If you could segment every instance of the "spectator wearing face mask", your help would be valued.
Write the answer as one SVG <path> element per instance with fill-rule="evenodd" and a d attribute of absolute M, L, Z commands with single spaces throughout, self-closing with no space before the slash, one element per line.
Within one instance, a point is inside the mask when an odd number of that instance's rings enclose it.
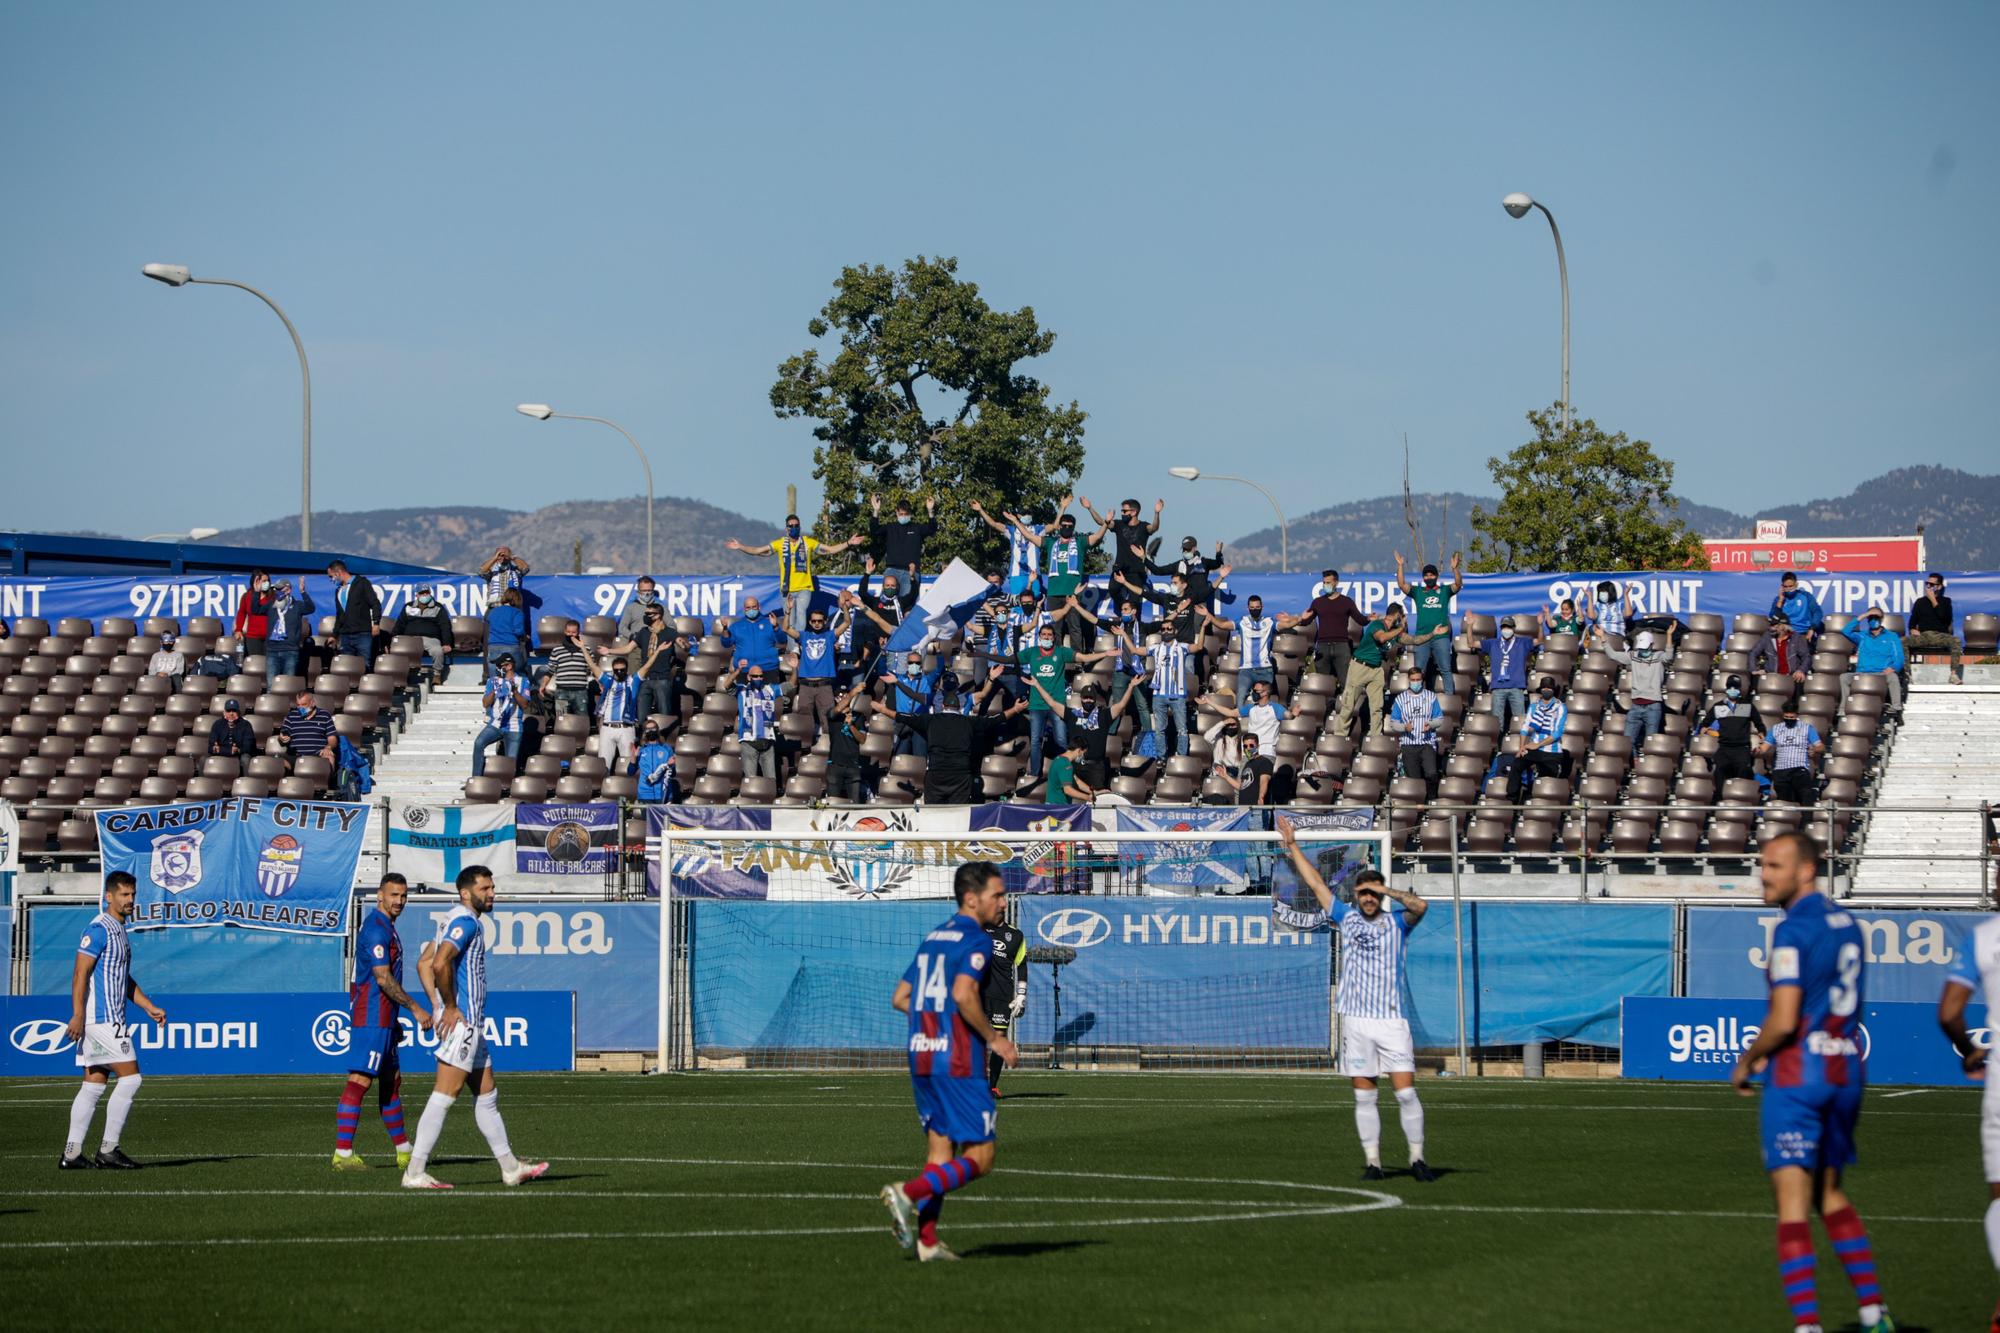
<path fill-rule="evenodd" d="M 1626 731 L 1635 758 L 1641 753 L 1645 738 L 1664 730 L 1664 684 L 1666 665 L 1679 627 L 1674 625 L 1665 631 L 1667 652 L 1661 650 L 1656 631 L 1643 631 L 1638 634 L 1635 649 L 1631 651 L 1615 648 L 1605 650 L 1613 661 L 1630 667 L 1630 687 L 1632 702 L 1626 721 Z"/>
<path fill-rule="evenodd" d="M 1105 790 L 1109 781 L 1108 742 L 1136 694 L 1136 682 L 1128 683 L 1122 692 L 1108 702 L 1096 683 L 1086 682 L 1079 691 L 1076 703 L 1070 708 L 1067 723 L 1070 740 L 1081 747 L 1084 756 L 1076 764 L 1076 772 L 1086 786 L 1095 791 Z"/>
<path fill-rule="evenodd" d="M 172 690 L 178 691 L 188 670 L 187 658 L 177 645 L 176 635 L 168 634 L 161 636 L 160 647 L 148 660 L 147 675 L 165 678 L 170 681 Z"/>
<path fill-rule="evenodd" d="M 1415 646 L 1417 667 L 1427 675 L 1435 668 L 1442 693 L 1454 693 L 1451 617 L 1453 602 L 1463 587 L 1462 553 L 1454 553 L 1451 559 L 1452 581 L 1448 587 L 1441 585 L 1438 567 L 1428 563 L 1422 570 L 1420 583 L 1414 587 L 1407 580 L 1404 558 L 1399 551 L 1396 555 L 1397 585 L 1414 607 L 1414 621 L 1408 637 Z"/>
<path fill-rule="evenodd" d="M 984 524 L 1007 539 L 1009 546 L 1005 572 L 1000 577 L 1000 591 L 1008 597 L 1040 592 L 1040 546 L 1046 528 L 1005 510 L 998 519 L 988 512 L 980 501 L 974 499 L 968 505 Z M 1058 513 L 1067 507 L 1071 497 L 1066 495 L 1056 509 Z"/>
<path fill-rule="evenodd" d="M 1513 716 L 1526 714 L 1528 710 L 1527 687 L 1529 675 L 1529 659 L 1533 651 L 1533 643 L 1519 632 L 1516 618 L 1500 622 L 1496 636 L 1482 641 L 1479 647 L 1488 660 L 1492 714 L 1500 720 L 1501 731 L 1504 735 Z"/>
<path fill-rule="evenodd" d="M 500 602 L 504 593 L 509 590 L 521 590 L 524 586 L 524 578 L 531 571 L 527 561 L 516 557 L 509 546 L 503 545 L 478 569 L 486 583 L 489 606 Z"/>
<path fill-rule="evenodd" d="M 1348 735 L 1356 715 L 1365 704 L 1370 717 L 1368 734 L 1375 735 L 1383 729 L 1385 711 L 1382 696 L 1385 678 L 1385 661 L 1398 652 L 1407 640 L 1405 614 L 1401 604 L 1393 603 L 1385 608 L 1381 617 L 1368 622 L 1363 631 L 1348 673 L 1348 683 L 1342 694 L 1334 727 L 1335 735 Z"/>
<path fill-rule="evenodd" d="M 1147 563 L 1146 568 L 1151 574 L 1177 576 L 1185 581 L 1186 596 L 1197 605 L 1207 607 L 1212 605 L 1215 583 L 1228 576 L 1223 557 L 1223 544 L 1218 541 L 1214 557 L 1204 557 L 1199 553 L 1197 539 L 1190 535 L 1183 538 L 1178 558 L 1164 563 Z M 1133 548 L 1132 553 L 1144 557 L 1143 548 Z"/>
<path fill-rule="evenodd" d="M 1803 636 L 1794 633 L 1790 622 L 1782 617 L 1776 617 L 1752 654 L 1752 673 L 1761 676 L 1775 675 L 1787 678 L 1794 690 L 1805 681 L 1810 667 L 1811 649 Z"/>
<path fill-rule="evenodd" d="M 1616 583 L 1606 579 L 1596 586 L 1594 598 L 1585 611 L 1591 627 L 1586 642 L 1587 646 L 1605 649 L 1624 649 L 1627 645 L 1628 627 L 1633 609 L 1632 593 L 1629 586 L 1621 591 Z"/>
<path fill-rule="evenodd" d="M 926 742 L 928 753 L 922 798 L 926 806 L 975 804 L 982 798 L 976 768 L 1010 718 L 1028 706 L 1021 700 L 1000 713 L 984 713 L 984 705 L 998 687 L 997 665 L 979 690 L 966 689 L 952 672 L 939 676 L 936 707 L 927 713 L 909 716 L 906 723 Z"/>
<path fill-rule="evenodd" d="M 334 648 L 339 653 L 359 656 L 372 665 L 374 644 L 373 637 L 379 628 L 382 611 L 381 598 L 367 577 L 354 575 L 342 561 L 336 560 L 328 565 L 326 572 L 335 589 L 333 627 Z"/>
<path fill-rule="evenodd" d="M 834 802 L 859 803 L 866 799 L 865 760 L 860 748 L 866 733 L 865 727 L 854 711 L 867 684 L 860 682 L 841 696 L 828 723 L 827 799 Z"/>
<path fill-rule="evenodd" d="M 1094 800 L 1096 792 L 1079 775 L 1077 770 L 1084 757 L 1084 746 L 1080 738 L 1071 738 L 1063 743 L 1063 747 L 1052 763 L 1042 797 L 1043 803 L 1049 805 L 1088 803 Z"/>
<path fill-rule="evenodd" d="M 1906 651 L 1918 653 L 1948 653 L 1950 660 L 1949 680 L 1954 684 L 1963 684 L 1963 645 L 1954 632 L 1954 612 L 1952 600 L 1945 592 L 1945 584 L 1941 574 L 1931 573 L 1926 576 L 1923 594 L 1913 604 L 1908 620 L 1909 635 L 1906 641 Z"/>
<path fill-rule="evenodd" d="M 1725 698 L 1715 702 L 1703 730 L 1718 737 L 1718 748 L 1712 764 L 1713 777 L 1718 788 L 1732 778 L 1755 779 L 1753 745 L 1766 729 L 1766 725 L 1753 706 L 1744 696 L 1744 682 L 1740 676 L 1732 675 L 1725 681 Z"/>
<path fill-rule="evenodd" d="M 1122 501 L 1115 518 L 1100 514 L 1086 498 L 1080 498 L 1081 506 L 1099 526 L 1101 536 L 1111 554 L 1113 571 L 1134 583 L 1144 584 L 1150 569 L 1147 547 L 1152 538 L 1159 530 L 1164 507 L 1164 499 L 1156 499 L 1151 521 L 1142 521 L 1140 502 L 1133 497 Z"/>
<path fill-rule="evenodd" d="M 796 631 L 804 627 L 813 592 L 818 588 L 818 561 L 822 554 L 828 555 L 862 544 L 865 538 L 858 532 L 845 539 L 830 539 L 824 542 L 803 532 L 799 515 L 786 516 L 784 533 L 766 543 L 746 545 L 733 538 L 723 543 L 727 549 L 755 557 L 775 557 L 779 563 L 780 592 L 788 624 Z"/>
<path fill-rule="evenodd" d="M 1047 604 L 1051 607 L 1058 639 L 1067 647 L 1080 651 L 1090 646 L 1090 637 L 1084 617 L 1074 609 L 1075 598 L 1084 580 L 1087 546 L 1098 534 L 1088 539 L 1078 539 L 1074 515 L 1060 513 L 1054 531 L 1044 536 L 1040 556 Z"/>
<path fill-rule="evenodd" d="M 266 668 L 269 677 L 300 674 L 302 664 L 302 650 L 310 638 L 312 621 L 317 609 L 315 604 L 302 588 L 295 594 L 290 579 L 279 579 L 275 586 L 267 623 Z"/>
<path fill-rule="evenodd" d="M 1774 620 L 1782 615 L 1810 643 L 1818 638 L 1824 629 L 1825 617 L 1820 602 L 1810 590 L 1802 586 L 1796 573 L 1788 571 L 1781 576 L 1780 589 L 1771 606 L 1769 616 Z"/>
<path fill-rule="evenodd" d="M 779 690 L 768 678 L 763 668 L 749 661 L 738 661 L 734 669 L 718 681 L 718 689 L 737 693 L 738 711 L 737 735 L 746 776 L 761 776 L 777 782 L 776 724 Z"/>
<path fill-rule="evenodd" d="M 599 727 L 597 751 L 609 774 L 621 775 L 629 772 L 636 755 L 636 729 L 639 717 L 638 687 L 623 656 L 615 656 L 609 648 L 599 650 L 599 662 L 602 672 L 598 681 L 599 694 L 597 712 Z"/>
<path fill-rule="evenodd" d="M 500 744 L 502 756 L 517 759 L 520 749 L 523 718 L 530 699 L 525 684 L 515 673 L 515 661 L 511 655 L 503 654 L 493 664 L 493 671 L 482 698 L 484 724 L 474 743 L 472 777 L 483 776 L 487 749 L 496 743 Z"/>
<path fill-rule="evenodd" d="M 935 520 L 936 496 L 928 494 L 924 500 L 926 515 L 922 521 L 916 520 L 909 500 L 903 497 L 895 502 L 892 522 L 882 521 L 882 500 L 879 492 L 870 495 L 871 523 L 870 538 L 879 551 L 879 560 L 885 568 L 903 571 L 922 570 L 924 562 L 924 544 L 938 531 Z"/>
<path fill-rule="evenodd" d="M 921 650 L 913 650 L 905 656 L 902 672 L 886 672 L 882 677 L 890 692 L 893 711 L 898 719 L 893 753 L 927 756 L 928 748 L 925 734 L 910 725 L 910 719 L 927 715 L 935 702 L 939 673 L 925 670 Z"/>
<path fill-rule="evenodd" d="M 1509 802 L 1520 803 L 1526 772 L 1532 770 L 1535 774 L 1567 778 L 1571 768 L 1571 757 L 1561 744 L 1568 718 L 1567 706 L 1557 698 L 1556 681 L 1545 675 L 1538 683 L 1535 701 L 1529 709 L 1512 755 L 1504 757 L 1502 762 Z"/>
<path fill-rule="evenodd" d="M 1153 734 L 1155 750 L 1162 758 L 1169 754 L 1184 755 L 1188 753 L 1188 697 L 1193 678 L 1193 654 L 1187 644 L 1176 638 L 1161 637 L 1146 649 L 1145 658 L 1149 669 L 1154 723 Z M 1172 752 L 1167 749 L 1167 728 L 1171 720 L 1174 737 Z"/>
<path fill-rule="evenodd" d="M 1241 762 L 1234 777 L 1227 779 L 1236 791 L 1235 805 L 1244 806 L 1265 806 L 1272 803 L 1272 788 L 1276 778 L 1277 766 L 1274 756 L 1263 748 L 1255 732 L 1246 732 L 1241 739 Z"/>
<path fill-rule="evenodd" d="M 901 625 L 916 603 L 915 583 L 906 585 L 893 570 L 884 572 L 879 597 L 870 593 L 869 586 L 876 567 L 872 555 L 864 558 L 864 575 L 850 595 L 841 600 L 853 617 L 852 656 L 856 670 L 867 671 L 871 685 L 873 675 L 886 668 L 882 658 L 882 647 Z"/>
<path fill-rule="evenodd" d="M 665 742 L 658 724 L 648 721 L 645 725 L 634 768 L 638 799 L 645 803 L 671 803 L 675 797 L 675 760 L 673 748 Z"/>
<path fill-rule="evenodd" d="M 1025 698 L 1026 687 L 1019 677 L 1017 666 L 1020 651 L 1050 619 L 1035 591 L 1025 590 L 1016 595 L 997 599 L 989 598 L 974 619 L 971 643 L 990 660 L 1002 666 L 997 681 L 1012 699 Z"/>
<path fill-rule="evenodd" d="M 1840 703 L 1844 710 L 1853 680 L 1859 675 L 1878 675 L 1886 679 L 1891 710 L 1900 711 L 1902 704 L 1901 675 L 1906 659 L 1902 640 L 1884 627 L 1884 610 L 1879 605 L 1870 607 L 1861 619 L 1851 622 L 1842 633 L 1856 646 L 1853 669 L 1843 674 L 1840 683 Z"/>
<path fill-rule="evenodd" d="M 681 655 L 688 642 L 667 623 L 663 607 L 653 606 L 646 609 L 645 623 L 630 642 L 614 645 L 612 651 L 626 653 L 628 665 L 635 656 L 634 676 L 638 683 L 638 707 L 641 718 L 659 716 L 678 717 L 683 671 Z"/>
<path fill-rule="evenodd" d="M 208 754 L 238 759 L 239 774 L 246 770 L 248 759 L 257 753 L 257 741 L 251 723 L 243 716 L 239 702 L 234 699 L 226 699 L 223 706 L 223 715 L 211 725 Z"/>
<path fill-rule="evenodd" d="M 1192 678 L 1198 681 L 1207 675 L 1204 627 L 1211 627 L 1227 634 L 1230 623 L 1218 619 L 1190 592 L 1185 575 L 1176 573 L 1168 593 L 1158 593 L 1149 588 L 1130 584 L 1114 574 L 1114 584 L 1143 601 L 1160 605 L 1165 613 L 1161 623 L 1164 634 L 1187 647 Z M 1226 577 L 1230 567 L 1224 565 L 1222 572 Z"/>
<path fill-rule="evenodd" d="M 1288 715 L 1284 706 L 1276 701 L 1269 682 L 1256 681 L 1248 693 L 1233 700 L 1221 695 L 1211 696 L 1203 702 L 1220 712 L 1234 712 L 1242 722 L 1245 734 L 1257 737 L 1266 755 L 1275 753 L 1282 723 Z"/>
<path fill-rule="evenodd" d="M 646 626 L 648 612 L 657 607 L 664 616 L 665 608 L 659 596 L 656 581 L 648 576 L 640 576 L 635 583 L 633 592 L 621 613 L 617 628 L 617 639 L 622 642 L 630 642 Z"/>
<path fill-rule="evenodd" d="M 826 727 L 835 707 L 838 670 L 838 639 L 847 626 L 849 613 L 844 607 L 831 625 L 823 608 L 816 608 L 809 613 L 806 629 L 795 636 L 798 653 L 793 711 L 812 720 L 815 738 Z"/>
<path fill-rule="evenodd" d="M 423 654 L 431 660 L 433 681 L 441 683 L 447 678 L 449 659 L 445 646 L 453 641 L 450 617 L 430 586 L 420 586 L 399 613 L 394 626 L 394 634 L 421 638 L 423 642 Z"/>
<path fill-rule="evenodd" d="M 1029 735 L 1026 779 L 1030 783 L 1041 776 L 1043 737 L 1052 734 L 1058 748 L 1067 748 L 1067 728 L 1068 672 L 1074 664 L 1093 662 L 1112 654 L 1105 652 L 1080 653 L 1068 647 L 1057 647 L 1053 625 L 1045 625 L 1038 630 L 1031 644 L 1020 651 L 1018 663 L 1022 679 L 1028 686 Z M 975 653 L 977 657 L 992 661 L 991 655 Z"/>
<path fill-rule="evenodd" d="M 766 614 L 759 599 L 751 595 L 744 600 L 742 616 L 729 625 L 723 636 L 729 658 L 734 662 L 756 666 L 763 675 L 776 677 L 781 663 L 780 635 L 777 612 Z"/>
<path fill-rule="evenodd" d="M 1581 640 L 1587 629 L 1587 623 L 1578 611 L 1574 598 L 1564 598 L 1552 609 L 1544 608 L 1537 612 L 1547 635 L 1563 634 L 1576 636 Z"/>
<path fill-rule="evenodd" d="M 1328 568 L 1324 572 L 1308 610 L 1288 621 L 1293 625 L 1313 624 L 1315 636 L 1312 663 L 1314 673 L 1333 675 L 1337 693 L 1343 693 L 1353 656 L 1356 634 L 1366 629 L 1368 622 L 1350 596 L 1339 590 L 1339 572 Z M 1278 617 L 1281 628 L 1288 623 L 1285 616 Z"/>
<path fill-rule="evenodd" d="M 1412 667 L 1406 677 L 1406 687 L 1396 698 L 1385 725 L 1388 731 L 1398 736 L 1400 761 L 1404 776 L 1420 777 L 1425 781 L 1427 794 L 1434 796 L 1439 777 L 1437 728 L 1442 718 L 1442 709 L 1437 694 L 1425 688 L 1425 679 L 1421 668 Z"/>
<path fill-rule="evenodd" d="M 580 622 L 572 619 L 565 622 L 563 634 L 550 651 L 549 672 L 554 688 L 553 715 L 590 715 L 590 687 L 596 674 L 592 654 L 582 639 Z"/>
<path fill-rule="evenodd" d="M 1774 797 L 1798 805 L 1810 805 L 1816 798 L 1814 764 L 1825 751 L 1825 745 L 1815 727 L 1799 719 L 1796 700 L 1785 703 L 1781 722 L 1766 733 L 1761 753 L 1767 758 Z"/>
<path fill-rule="evenodd" d="M 1247 700 L 1253 685 L 1261 682 L 1267 685 L 1275 685 L 1275 670 L 1272 655 L 1273 639 L 1279 624 L 1276 620 L 1265 616 L 1263 602 L 1260 596 L 1253 594 L 1247 599 L 1245 616 L 1233 622 L 1223 619 L 1220 623 L 1233 626 L 1233 636 L 1241 662 L 1236 674 L 1235 691 L 1238 700 Z"/>
<path fill-rule="evenodd" d="M 254 570 L 249 585 L 239 600 L 233 627 L 234 635 L 239 639 L 246 654 L 265 654 L 270 622 L 270 610 L 274 599 L 270 577 L 265 570 Z"/>

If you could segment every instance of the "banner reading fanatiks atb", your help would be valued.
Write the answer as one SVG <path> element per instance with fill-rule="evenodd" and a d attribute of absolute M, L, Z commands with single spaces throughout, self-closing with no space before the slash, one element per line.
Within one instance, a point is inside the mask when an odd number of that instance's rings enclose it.
<path fill-rule="evenodd" d="M 96 812 L 104 869 L 132 873 L 139 889 L 131 929 L 225 926 L 332 936 L 346 930 L 349 904 L 365 833 L 367 807 L 363 804 L 245 797 L 148 807 L 124 807 Z"/>

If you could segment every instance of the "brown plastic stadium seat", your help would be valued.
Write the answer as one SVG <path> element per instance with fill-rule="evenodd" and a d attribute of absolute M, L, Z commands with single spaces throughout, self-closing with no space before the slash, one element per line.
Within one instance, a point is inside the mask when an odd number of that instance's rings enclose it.
<path fill-rule="evenodd" d="M 500 801 L 505 794 L 506 784 L 494 777 L 482 776 L 467 779 L 464 785 L 464 799 L 468 804 L 491 804 Z"/>
<path fill-rule="evenodd" d="M 547 800 L 550 789 L 550 782 L 538 776 L 525 775 L 516 777 L 509 785 L 506 799 L 518 802 L 542 803 Z"/>
<path fill-rule="evenodd" d="M 554 793 L 556 801 L 568 803 L 586 802 L 595 799 L 598 791 L 598 779 L 571 775 L 560 779 L 556 784 Z"/>

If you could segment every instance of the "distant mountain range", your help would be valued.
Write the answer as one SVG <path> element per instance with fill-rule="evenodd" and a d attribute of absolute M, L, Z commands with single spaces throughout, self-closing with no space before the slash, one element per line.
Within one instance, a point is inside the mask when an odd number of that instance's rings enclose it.
<path fill-rule="evenodd" d="M 406 508 L 314 514 L 316 547 L 464 572 L 476 568 L 501 544 L 509 545 L 539 572 L 567 572 L 600 564 L 628 572 L 644 563 L 645 501 L 636 497 L 607 501 L 566 501 L 529 512 L 479 507 Z M 1679 513 L 1704 537 L 1750 537 L 1755 518 L 1787 519 L 1799 537 L 1907 535 L 1924 524 L 1931 564 L 1938 569 L 1981 570 L 2000 568 L 2000 478 L 1937 467 L 1911 467 L 1886 473 L 1844 497 L 1738 512 L 1682 501 Z M 1391 569 L 1395 551 L 1413 552 L 1401 495 L 1346 502 L 1295 517 L 1289 523 L 1291 568 L 1301 571 L 1332 567 L 1358 571 Z M 760 563 L 722 548 L 726 539 L 768 540 L 777 533 L 771 523 L 683 497 L 662 497 L 655 506 L 655 572 L 711 574 L 756 571 Z M 1492 508 L 1493 498 L 1450 492 L 1413 495 L 1430 559 L 1471 546 L 1470 513 L 1475 504 Z M 1279 532 L 1270 526 L 1229 542 L 1228 556 L 1240 571 L 1279 567 Z M 288 515 L 254 527 L 226 530 L 210 540 L 219 545 L 293 547 L 298 519 Z M 1195 527 L 1205 547 L 1216 534 Z"/>
<path fill-rule="evenodd" d="M 1751 537 L 1756 518 L 1788 520 L 1794 537 L 1879 536 L 1910 535 L 1923 524 L 1930 564 L 1937 569 L 1984 570 L 2000 566 L 2000 476 L 1982 476 L 1940 467 L 1916 467 L 1894 470 L 1864 484 L 1846 497 L 1756 509 L 1747 515 L 1682 500 L 1678 513 L 1704 537 Z M 1290 568 L 1310 571 L 1329 567 L 1356 570 L 1391 570 L 1395 551 L 1413 551 L 1401 495 L 1348 502 L 1289 520 Z M 1472 536 L 1468 517 L 1475 504 L 1492 510 L 1494 497 L 1453 492 L 1412 495 L 1430 558 L 1443 565 L 1437 553 L 1469 549 Z M 1276 569 L 1280 563 L 1279 531 L 1268 526 L 1229 543 L 1228 554 L 1238 569 Z"/>

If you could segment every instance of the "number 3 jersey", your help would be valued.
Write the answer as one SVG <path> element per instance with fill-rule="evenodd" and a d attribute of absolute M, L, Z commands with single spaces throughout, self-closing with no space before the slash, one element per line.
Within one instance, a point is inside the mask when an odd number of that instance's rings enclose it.
<path fill-rule="evenodd" d="M 1862 932 L 1850 914 L 1816 891 L 1795 902 L 1774 932 L 1767 974 L 1770 988 L 1797 987 L 1802 992 L 1799 1025 L 1794 1037 L 1771 1058 L 1766 1078 L 1770 1088 L 1809 1089 L 1860 1086 L 1866 1082 L 1860 1032 L 1864 997 L 1864 954 Z"/>
<path fill-rule="evenodd" d="M 909 1070 L 913 1077 L 975 1078 L 985 1080 L 986 1043 L 966 1024 L 952 995 L 958 977 L 970 977 L 977 987 L 982 983 L 991 959 L 993 941 L 984 927 L 962 912 L 927 934 L 904 978 L 911 986 L 909 1014 Z"/>

